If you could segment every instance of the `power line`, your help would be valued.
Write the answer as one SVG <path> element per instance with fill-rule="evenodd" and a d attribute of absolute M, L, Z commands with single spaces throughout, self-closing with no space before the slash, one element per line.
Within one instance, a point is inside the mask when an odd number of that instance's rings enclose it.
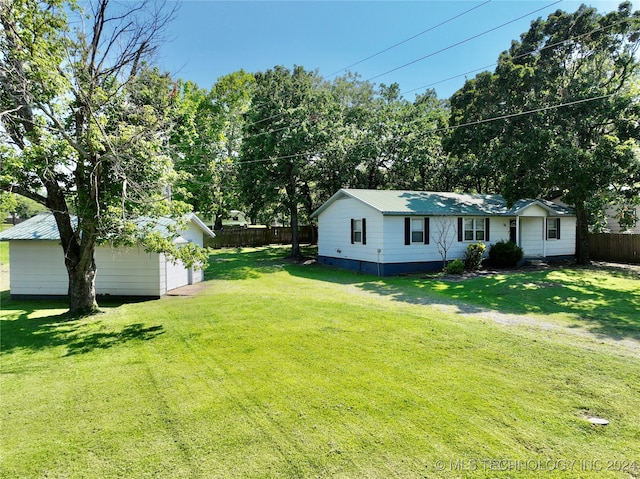
<path fill-rule="evenodd" d="M 368 60 L 388 51 L 412 40 L 439 27 L 444 25 L 491 2 L 493 0 L 486 0 L 486 1 L 448 19 L 442 22 L 397 43 L 390 46 L 367 57 L 339 70 L 325 77 L 329 78 L 334 76 L 341 72 L 345 71 Z M 250 124 L 247 126 L 252 126 L 278 117 L 283 115 L 287 112 L 285 111 L 257 121 Z M 290 111 L 295 111 L 295 108 Z"/>
<path fill-rule="evenodd" d="M 426 130 L 416 133 L 416 135 L 424 135 L 474 126 L 518 117 L 562 108 L 599 100 L 610 98 L 619 94 L 615 92 L 609 94 L 562 103 L 503 115 L 473 121 L 458 125 L 454 125 Z M 309 156 L 309 152 L 304 152 L 269 158 L 241 161 L 240 163 L 245 164 L 260 163 L 284 160 L 288 160 L 299 157 Z M 399 135 L 399 136 L 388 138 L 389 141 L 400 140 L 407 137 L 409 135 Z M 364 141 L 350 146 L 363 146 L 376 143 L 369 141 Z M 310 156 L 316 157 L 323 152 L 314 153 Z"/>
<path fill-rule="evenodd" d="M 557 0 L 550 4 L 509 21 L 485 31 L 470 37 L 466 39 L 443 48 L 439 50 L 435 51 L 417 59 L 399 66 L 367 79 L 366 81 L 370 81 L 416 63 L 463 44 L 487 34 L 531 15 L 561 2 L 563 0 Z"/>
<path fill-rule="evenodd" d="M 412 40 L 439 27 L 444 25 L 491 2 L 493 0 L 488 0 L 483 3 L 475 6 L 440 23 L 397 43 L 390 46 L 350 65 L 328 75 L 328 77 L 332 77 L 340 73 L 375 57 Z"/>
<path fill-rule="evenodd" d="M 512 60 L 516 60 L 541 51 L 563 45 L 598 32 L 629 21 L 629 19 L 624 19 L 605 26 L 597 28 L 588 32 L 545 46 L 539 49 L 535 49 L 527 52 L 516 55 L 510 58 Z M 423 86 L 408 90 L 404 93 L 409 93 L 426 88 L 458 78 L 481 71 L 485 71 L 489 68 L 498 65 L 498 61 L 494 63 L 481 67 L 431 83 Z"/>

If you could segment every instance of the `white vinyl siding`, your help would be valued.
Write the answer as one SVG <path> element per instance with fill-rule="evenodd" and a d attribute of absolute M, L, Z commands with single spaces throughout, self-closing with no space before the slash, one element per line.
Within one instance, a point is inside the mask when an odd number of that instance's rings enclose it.
<path fill-rule="evenodd" d="M 382 215 L 361 202 L 350 198 L 345 198 L 334 201 L 318 218 L 318 255 L 337 258 L 346 258 L 373 262 L 377 262 L 383 253 L 378 254 L 377 250 L 382 249 L 383 235 Z M 366 219 L 366 245 L 359 243 L 352 244 L 350 227 L 352 219 Z"/>
<path fill-rule="evenodd" d="M 10 287 L 12 295 L 68 295 L 68 278 L 66 268 L 64 264 L 63 250 L 59 242 L 49 241 L 10 241 Z"/>
<path fill-rule="evenodd" d="M 96 283 L 96 293 L 101 295 L 126 296 L 160 296 L 159 265 L 159 259 L 158 254 L 145 252 L 142 248 L 134 247 L 113 249 L 107 246 L 97 247 L 95 257 L 97 266 Z"/>
<path fill-rule="evenodd" d="M 12 295 L 66 295 L 68 291 L 68 277 L 60 244 L 56 241 L 11 241 L 10 246 L 10 278 Z M 112 249 L 106 246 L 99 246 L 95 255 L 97 270 L 95 285 L 97 294 L 103 295 L 138 296 L 160 296 L 160 289 L 158 273 L 159 265 L 158 255 L 154 253 L 145 253 L 143 249 L 133 248 Z"/>
<path fill-rule="evenodd" d="M 164 258 L 164 255 L 161 256 L 161 261 L 164 266 L 166 273 L 166 292 L 189 284 L 190 279 L 189 270 L 180 262 L 173 263 L 173 262 Z"/>
<path fill-rule="evenodd" d="M 490 245 L 501 240 L 508 241 L 510 237 L 510 224 L 516 217 L 499 216 L 487 217 L 429 216 L 429 242 L 419 240 L 419 231 L 424 231 L 424 216 L 386 215 L 357 199 L 348 197 L 334 199 L 318 216 L 318 255 L 326 257 L 390 264 L 441 262 L 442 258 L 438 248 L 438 241 L 446 241 L 448 245 L 447 259 L 462 258 L 469 243 L 481 241 L 487 245 L 487 252 Z M 544 243 L 545 233 L 545 222 L 549 211 L 537 206 L 531 206 L 518 217 L 518 242 L 523 248 L 526 257 L 570 255 L 574 253 L 575 231 L 575 217 L 561 217 L 561 239 Z M 351 243 L 351 220 L 366 218 L 366 245 L 361 243 Z M 465 220 L 471 220 L 473 240 L 458 241 L 458 220 L 464 224 Z M 406 220 L 410 220 L 409 233 L 410 247 L 406 246 Z"/>
<path fill-rule="evenodd" d="M 97 295 L 126 296 L 160 296 L 173 289 L 192 283 L 202 281 L 203 273 L 199 271 L 190 271 L 180 263 L 175 264 L 164 260 L 164 256 L 156 253 L 148 253 L 137 247 L 113 249 L 107 246 L 98 246 L 95 256 L 97 268 L 95 284 Z M 68 292 L 68 276 L 64 262 L 62 249 L 58 241 L 21 241 L 15 240 L 10 242 L 10 287 L 12 295 L 65 296 Z"/>
<path fill-rule="evenodd" d="M 520 217 L 520 226 L 521 246 L 524 252 L 525 257 L 542 257 L 544 254 L 545 226 L 546 217 Z"/>
<path fill-rule="evenodd" d="M 576 217 L 560 217 L 561 230 L 560 239 L 550 241 L 546 241 L 545 248 L 545 255 L 549 257 L 556 256 L 571 256 L 575 254 L 575 245 Z"/>

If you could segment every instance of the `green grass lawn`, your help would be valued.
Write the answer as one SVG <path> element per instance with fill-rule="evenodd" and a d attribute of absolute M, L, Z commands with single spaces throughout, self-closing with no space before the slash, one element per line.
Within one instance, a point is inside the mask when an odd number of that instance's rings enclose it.
<path fill-rule="evenodd" d="M 310 264 L 292 264 L 284 259 L 284 248 L 215 251 L 207 275 L 207 288 L 193 297 L 171 297 L 134 304 L 107 304 L 98 316 L 74 321 L 63 320 L 64 302 L 16 302 L 2 295 L 0 413 L 1 449 L 0 478 L 277 478 L 302 477 L 387 478 L 640 477 L 640 281 L 634 276 L 583 269 L 574 269 L 495 276 L 453 283 L 416 276 L 382 279 Z M 505 322 L 491 317 L 487 308 L 498 308 L 502 314 L 531 320 Z M 605 427 L 588 423 L 588 416 L 602 416 L 611 422 Z"/>

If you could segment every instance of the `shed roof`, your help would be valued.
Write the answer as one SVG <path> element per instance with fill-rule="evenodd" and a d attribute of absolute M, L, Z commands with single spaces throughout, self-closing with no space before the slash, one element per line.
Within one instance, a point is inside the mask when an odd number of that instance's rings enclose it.
<path fill-rule="evenodd" d="M 60 236 L 55 219 L 52 213 L 51 212 L 41 213 L 0 233 L 0 241 L 23 240 L 59 240 Z M 160 218 L 156 219 L 144 218 L 139 218 L 138 223 L 142 226 L 153 224 L 153 229 L 164 235 L 169 235 L 171 226 L 176 224 L 176 220 L 169 218 Z M 194 214 L 190 214 L 184 219 L 195 224 L 207 235 L 215 238 L 215 234 Z M 72 216 L 72 223 L 74 228 L 77 227 L 77 218 Z M 175 242 L 187 242 L 183 238 L 178 237 Z"/>
<path fill-rule="evenodd" d="M 385 215 L 451 216 L 516 216 L 535 204 L 547 210 L 550 216 L 574 216 L 573 210 L 542 199 L 527 199 L 519 200 L 509 207 L 505 199 L 500 195 L 462 194 L 445 192 L 437 192 L 394 190 L 341 189 L 317 210 L 313 213 L 312 217 L 317 217 L 334 202 L 344 198 L 354 198 Z"/>

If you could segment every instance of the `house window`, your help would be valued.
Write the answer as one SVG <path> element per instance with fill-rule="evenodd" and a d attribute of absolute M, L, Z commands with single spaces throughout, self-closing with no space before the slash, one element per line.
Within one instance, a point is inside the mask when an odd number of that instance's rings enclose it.
<path fill-rule="evenodd" d="M 362 220 L 358 219 L 354 219 L 356 220 L 353 220 L 353 239 L 354 243 L 361 243 L 362 241 Z"/>
<path fill-rule="evenodd" d="M 546 234 L 547 239 L 560 239 L 560 218 L 547 218 L 546 228 L 547 236 Z"/>
<path fill-rule="evenodd" d="M 414 243 L 424 243 L 424 219 L 411 219 L 411 241 Z"/>
<path fill-rule="evenodd" d="M 464 241 L 485 241 L 485 224 L 486 222 L 484 218 L 466 218 L 464 221 Z"/>
<path fill-rule="evenodd" d="M 353 244 L 357 243 L 366 244 L 366 217 L 361 219 L 351 219 L 351 243 Z"/>
<path fill-rule="evenodd" d="M 417 243 L 429 244 L 429 218 L 416 218 L 404 217 L 404 244 L 409 245 Z"/>

